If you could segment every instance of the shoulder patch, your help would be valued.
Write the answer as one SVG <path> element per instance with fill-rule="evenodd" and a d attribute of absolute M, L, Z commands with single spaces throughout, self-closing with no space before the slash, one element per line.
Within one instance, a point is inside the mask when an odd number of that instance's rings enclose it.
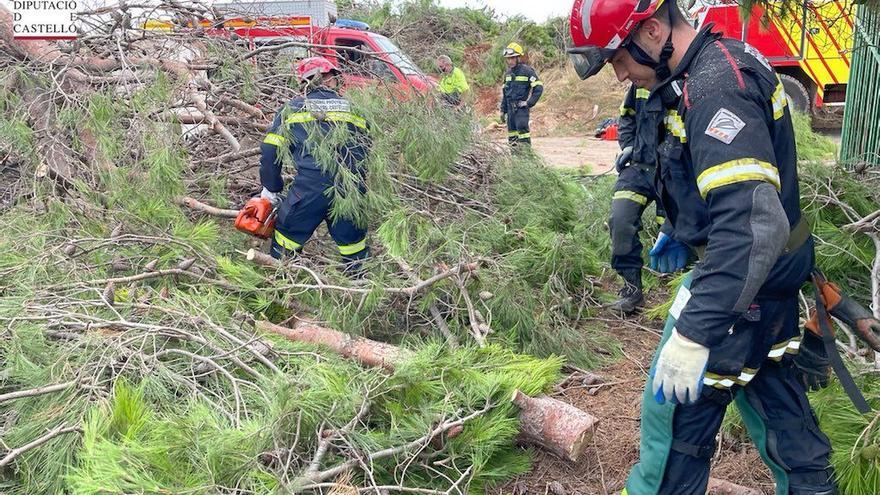
<path fill-rule="evenodd" d="M 728 145 L 735 139 L 738 134 L 746 125 L 736 114 L 722 107 L 716 113 L 705 130 L 705 134 L 710 136 Z"/>
<path fill-rule="evenodd" d="M 760 53 L 757 49 L 748 43 L 744 43 L 744 51 L 753 57 L 767 69 L 771 72 L 773 70 L 769 62 L 764 55 Z"/>

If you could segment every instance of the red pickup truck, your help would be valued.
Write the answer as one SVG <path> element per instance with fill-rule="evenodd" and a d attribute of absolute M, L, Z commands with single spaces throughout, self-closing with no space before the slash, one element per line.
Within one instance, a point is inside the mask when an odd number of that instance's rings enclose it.
<path fill-rule="evenodd" d="M 248 43 L 252 49 L 268 45 L 289 44 L 279 52 L 296 58 L 314 55 L 324 56 L 339 67 L 342 73 L 345 87 L 360 87 L 370 85 L 387 86 L 396 96 L 403 97 L 412 93 L 427 94 L 436 86 L 436 81 L 422 72 L 414 62 L 406 56 L 400 48 L 387 37 L 369 30 L 369 26 L 362 22 L 340 19 L 327 26 L 315 26 L 309 16 L 274 16 L 249 19 L 239 18 L 221 22 L 201 21 L 208 36 L 233 37 Z"/>

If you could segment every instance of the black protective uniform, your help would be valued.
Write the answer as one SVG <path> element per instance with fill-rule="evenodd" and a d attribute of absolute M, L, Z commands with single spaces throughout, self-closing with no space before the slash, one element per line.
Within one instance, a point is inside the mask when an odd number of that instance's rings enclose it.
<path fill-rule="evenodd" d="M 647 89 L 637 87 L 633 85 L 628 92 L 620 109 L 619 126 L 619 144 L 622 150 L 632 146 L 632 156 L 629 165 L 619 171 L 619 175 L 614 187 L 609 223 L 612 242 L 611 266 L 628 283 L 641 289 L 641 270 L 643 265 L 642 246 L 639 236 L 642 227 L 642 216 L 649 203 L 657 201 L 654 179 L 656 162 L 657 130 L 638 126 L 636 116 L 640 112 L 650 93 Z M 658 201 L 656 220 L 661 226 L 665 220 Z"/>
<path fill-rule="evenodd" d="M 501 113 L 506 116 L 509 142 L 514 145 L 521 143 L 531 144 L 529 124 L 530 110 L 539 100 L 543 92 L 543 84 L 538 77 L 537 73 L 529 66 L 520 62 L 505 73 L 500 109 Z M 526 102 L 523 107 L 521 102 Z"/>
<path fill-rule="evenodd" d="M 349 102 L 330 89 L 320 88 L 311 91 L 304 97 L 297 97 L 283 107 L 276 115 L 261 146 L 260 176 L 262 184 L 271 192 L 282 193 L 284 189 L 280 148 L 286 148 L 298 173 L 279 207 L 271 254 L 277 258 L 288 252 L 299 252 L 321 223 L 325 222 L 331 236 L 337 244 L 344 261 L 354 266 L 356 261 L 367 257 L 369 250 L 366 244 L 366 228 L 344 217 L 331 218 L 332 203 L 336 193 L 327 194 L 334 189 L 337 178 L 334 171 L 325 169 L 315 156 L 316 139 L 327 135 L 339 126 L 346 126 L 350 134 L 347 142 L 336 149 L 336 166 L 350 169 L 360 180 L 359 188 L 364 189 L 363 180 L 366 172 L 364 166 L 369 147 L 368 126 L 365 120 L 351 111 Z"/>
<path fill-rule="evenodd" d="M 696 249 L 701 259 L 678 294 L 670 312 L 664 338 L 675 328 L 679 334 L 710 349 L 701 397 L 692 405 L 657 404 L 652 395 L 652 379 L 648 380 L 642 406 L 641 457 L 628 478 L 626 491 L 629 495 L 666 494 L 705 494 L 714 442 L 727 406 L 734 398 L 755 443 L 775 477 L 779 494 L 822 495 L 837 493 L 829 461 L 830 443 L 818 426 L 791 361 L 799 349 L 801 337 L 798 322 L 798 290 L 808 278 L 814 263 L 814 243 L 801 219 L 794 131 L 783 86 L 767 61 L 754 48 L 711 32 L 711 25 L 699 32 L 670 78 L 655 88 L 645 106 L 645 117 L 663 122 L 657 175 L 659 195 L 677 238 Z"/>

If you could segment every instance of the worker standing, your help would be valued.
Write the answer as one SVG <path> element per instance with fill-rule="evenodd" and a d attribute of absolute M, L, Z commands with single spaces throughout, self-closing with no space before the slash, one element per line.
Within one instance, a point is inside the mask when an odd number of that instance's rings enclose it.
<path fill-rule="evenodd" d="M 361 261 L 368 256 L 369 250 L 366 244 L 366 228 L 347 218 L 331 218 L 331 209 L 336 198 L 346 192 L 337 190 L 339 174 L 352 173 L 359 193 L 365 191 L 365 163 L 369 147 L 367 122 L 351 111 L 350 103 L 337 93 L 339 72 L 331 62 L 321 57 L 310 57 L 296 64 L 296 73 L 304 88 L 305 96 L 296 97 L 278 112 L 261 146 L 260 176 L 263 187 L 261 195 L 277 206 L 277 218 L 271 252 L 275 258 L 298 253 L 322 221 L 326 222 L 330 235 L 336 243 L 348 271 L 357 274 Z M 298 173 L 283 199 L 282 156 L 288 152 Z M 329 144 L 328 134 L 344 125 L 349 133 L 343 145 Z M 316 157 L 318 148 L 329 145 L 335 148 L 329 163 L 320 162 Z"/>
<path fill-rule="evenodd" d="M 508 68 L 505 74 L 501 102 L 501 122 L 507 121 L 508 140 L 511 145 L 525 144 L 531 145 L 529 124 L 530 110 L 539 100 L 543 92 L 543 84 L 533 68 L 522 62 L 524 54 L 523 48 L 519 44 L 512 42 L 504 49 L 502 54 L 506 61 Z"/>
<path fill-rule="evenodd" d="M 437 58 L 437 64 L 438 68 L 444 76 L 440 80 L 438 84 L 438 89 L 442 96 L 444 101 L 451 106 L 457 107 L 461 104 L 463 96 L 469 91 L 469 86 L 464 72 L 459 67 L 454 67 L 449 56 L 442 55 Z"/>
<path fill-rule="evenodd" d="M 614 162 L 618 177 L 614 187 L 609 223 L 612 245 L 611 267 L 623 278 L 624 284 L 618 294 L 619 298 L 609 306 L 611 310 L 627 314 L 635 312 L 644 302 L 641 272 L 643 266 L 642 245 L 639 236 L 642 227 L 642 216 L 649 203 L 656 202 L 656 221 L 661 226 L 661 233 L 651 252 L 651 268 L 662 273 L 671 273 L 685 268 L 688 257 L 687 247 L 673 238 L 668 224 L 664 225 L 665 218 L 654 187 L 657 132 L 648 124 L 639 128 L 638 118 L 651 91 L 632 84 L 620 108 L 618 141 L 622 151 Z M 644 84 L 653 85 L 656 81 L 652 80 Z"/>
<path fill-rule="evenodd" d="M 783 86 L 765 58 L 753 48 L 737 40 L 723 38 L 708 26 L 698 32 L 687 23 L 673 0 L 575 0 L 571 17 L 572 59 L 581 78 L 588 78 L 610 61 L 619 79 L 639 84 L 656 76 L 658 81 L 645 104 L 646 114 L 663 125 L 658 148 L 658 192 L 677 238 L 696 249 L 701 258 L 676 296 L 648 380 L 642 402 L 640 460 L 631 472 L 623 493 L 631 495 L 666 494 L 705 494 L 717 434 L 728 404 L 735 400 L 750 434 L 776 479 L 777 494 L 828 495 L 838 493 L 829 459 L 831 447 L 812 413 L 800 375 L 829 376 L 828 361 L 821 340 L 810 332 L 800 335 L 797 293 L 814 268 L 814 244 L 800 210 L 794 130 Z M 816 352 L 798 354 L 800 348 Z"/>

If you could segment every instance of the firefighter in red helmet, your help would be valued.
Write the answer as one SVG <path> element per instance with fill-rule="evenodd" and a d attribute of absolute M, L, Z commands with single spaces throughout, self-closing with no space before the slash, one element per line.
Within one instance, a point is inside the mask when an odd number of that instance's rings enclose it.
<path fill-rule="evenodd" d="M 270 254 L 277 258 L 298 253 L 322 222 L 326 222 L 330 234 L 338 246 L 347 272 L 359 273 L 360 263 L 369 253 L 366 241 L 366 228 L 351 218 L 339 217 L 331 218 L 332 203 L 341 192 L 336 190 L 337 174 L 351 172 L 358 182 L 357 188 L 363 193 L 366 172 L 364 167 L 369 148 L 368 127 L 366 121 L 352 111 L 350 103 L 338 94 L 339 72 L 332 62 L 322 57 L 311 57 L 298 62 L 295 68 L 297 76 L 304 88 L 305 95 L 294 98 L 277 113 L 261 145 L 260 177 L 263 188 L 261 196 L 270 199 L 278 208 L 276 226 Z M 325 137 L 341 127 L 347 128 L 346 143 L 335 147 L 329 165 L 318 160 L 315 151 Z M 282 156 L 288 153 L 296 170 L 296 178 L 283 199 Z"/>
<path fill-rule="evenodd" d="M 688 23 L 673 0 L 575 0 L 571 16 L 572 60 L 579 75 L 586 80 L 610 62 L 618 78 L 639 85 L 656 78 L 640 116 L 646 129 L 658 129 L 656 183 L 660 200 L 677 238 L 698 252 L 699 261 L 676 294 L 643 396 L 640 460 L 631 472 L 623 492 L 629 495 L 668 494 L 705 494 L 715 439 L 728 404 L 735 401 L 762 457 L 774 474 L 778 494 L 829 495 L 837 493 L 827 437 L 821 432 L 807 400 L 804 383 L 826 385 L 830 366 L 820 339 L 799 329 L 798 291 L 814 267 L 814 243 L 800 210 L 794 130 L 783 86 L 765 58 L 753 48 L 737 40 L 723 38 L 708 26 L 698 32 Z"/>

